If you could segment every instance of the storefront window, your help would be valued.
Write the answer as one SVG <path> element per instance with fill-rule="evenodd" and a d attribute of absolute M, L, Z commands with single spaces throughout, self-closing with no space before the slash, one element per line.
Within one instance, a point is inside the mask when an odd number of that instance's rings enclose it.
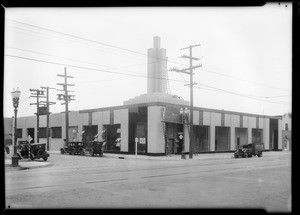
<path fill-rule="evenodd" d="M 209 151 L 209 126 L 194 126 L 194 132 L 195 144 L 194 148 L 195 152 L 205 152 Z"/>
<path fill-rule="evenodd" d="M 95 139 L 95 137 L 98 133 L 98 126 L 96 125 L 93 125 L 89 126 L 83 126 L 82 135 L 81 133 L 82 137 L 82 142 L 87 143 L 91 141 L 94 141 Z"/>
<path fill-rule="evenodd" d="M 22 138 L 22 129 L 17 129 L 17 138 Z"/>
<path fill-rule="evenodd" d="M 47 130 L 46 129 L 48 128 L 44 127 L 40 127 L 39 130 L 38 134 L 39 132 L 39 138 L 47 138 L 47 133 L 46 132 Z"/>
<path fill-rule="evenodd" d="M 54 138 L 62 138 L 62 128 L 60 127 L 52 127 L 51 129 L 52 131 L 52 133 L 51 137 Z"/>
<path fill-rule="evenodd" d="M 106 142 L 104 150 L 109 151 L 120 151 L 121 145 L 122 144 L 121 137 L 121 129 L 120 131 L 121 125 L 119 124 L 112 124 L 110 125 L 104 125 L 104 129 L 106 130 Z"/>
<path fill-rule="evenodd" d="M 231 128 L 227 127 L 216 126 L 215 131 L 215 151 L 226 151 L 230 149 L 229 145 L 230 141 L 230 129 Z"/>

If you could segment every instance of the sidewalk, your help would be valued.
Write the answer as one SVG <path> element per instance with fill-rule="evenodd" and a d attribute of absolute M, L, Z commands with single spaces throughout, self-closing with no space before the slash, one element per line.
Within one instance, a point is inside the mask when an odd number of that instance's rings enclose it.
<path fill-rule="evenodd" d="M 104 153 L 104 157 L 108 157 L 124 159 L 139 159 L 152 160 L 171 161 L 179 160 L 192 160 L 211 159 L 216 159 L 229 158 L 233 158 L 233 153 L 212 153 L 198 154 L 194 154 L 192 159 L 189 158 L 189 154 L 185 154 L 185 159 L 183 159 L 181 155 L 174 154 L 167 156 L 154 156 L 140 155 L 124 154 Z"/>
<path fill-rule="evenodd" d="M 18 167 L 14 167 L 10 164 L 12 164 L 12 159 L 10 158 L 5 158 L 5 168 L 6 168 L 10 170 L 23 170 L 37 168 L 49 166 L 51 165 L 51 163 L 40 160 L 31 161 L 30 159 L 23 159 L 19 160 L 19 165 Z"/>
<path fill-rule="evenodd" d="M 140 155 L 128 154 L 124 154 L 110 153 L 104 152 L 103 157 L 115 158 L 124 159 L 137 159 L 156 160 L 164 160 L 168 161 L 173 160 L 183 160 L 179 154 L 173 154 L 168 156 L 162 155 L 164 156 L 158 156 Z M 229 152 L 225 152 L 223 153 L 210 153 L 194 154 L 192 159 L 196 160 L 201 159 L 210 159 L 229 158 L 233 158 L 233 153 Z M 60 151 L 48 151 L 49 154 L 60 154 Z M 189 154 L 185 154 L 185 160 L 189 160 Z"/>

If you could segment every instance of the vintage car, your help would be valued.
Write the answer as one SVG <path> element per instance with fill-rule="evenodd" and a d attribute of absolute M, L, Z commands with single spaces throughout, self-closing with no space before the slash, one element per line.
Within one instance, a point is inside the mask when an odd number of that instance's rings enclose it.
<path fill-rule="evenodd" d="M 96 154 L 97 154 L 101 157 L 103 157 L 103 152 L 102 147 L 105 141 L 104 140 L 102 141 L 89 141 L 87 144 L 86 148 L 85 149 L 87 153 L 88 151 L 90 155 L 93 156 Z"/>
<path fill-rule="evenodd" d="M 32 160 L 41 158 L 45 161 L 47 161 L 48 157 L 50 156 L 46 151 L 46 143 L 32 143 L 30 144 L 22 144 L 21 147 L 20 151 L 17 153 L 19 157 L 19 159 L 24 158 L 29 158 Z"/>
<path fill-rule="evenodd" d="M 264 149 L 264 147 L 263 143 L 251 143 L 244 145 L 240 148 L 234 152 L 234 158 L 242 157 L 244 158 L 251 157 L 257 155 L 255 156 L 261 157 Z"/>
<path fill-rule="evenodd" d="M 85 155 L 85 147 L 83 142 L 77 141 L 73 141 L 75 142 L 69 142 L 67 147 L 61 148 L 61 154 L 63 154 L 67 153 L 73 155 L 77 154 L 84 155 Z"/>

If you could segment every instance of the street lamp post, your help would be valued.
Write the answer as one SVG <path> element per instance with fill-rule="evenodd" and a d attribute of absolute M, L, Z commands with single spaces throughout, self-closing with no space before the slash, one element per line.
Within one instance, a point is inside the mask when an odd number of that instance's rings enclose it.
<path fill-rule="evenodd" d="M 11 93 L 13 101 L 14 111 L 15 116 L 14 137 L 14 155 L 12 157 L 12 166 L 15 167 L 19 166 L 19 158 L 17 154 L 17 109 L 19 104 L 19 100 L 21 93 L 17 87 L 16 91 L 14 88 L 13 91 Z"/>

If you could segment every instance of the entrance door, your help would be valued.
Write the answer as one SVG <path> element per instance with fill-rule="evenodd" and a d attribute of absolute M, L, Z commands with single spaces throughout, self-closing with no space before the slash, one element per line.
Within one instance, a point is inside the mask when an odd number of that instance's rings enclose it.
<path fill-rule="evenodd" d="M 146 130 L 147 124 L 143 122 L 137 122 L 135 125 L 135 138 L 136 136 L 139 140 L 137 146 L 137 153 L 147 153 L 147 137 Z"/>
<path fill-rule="evenodd" d="M 35 139 L 34 138 L 34 128 L 28 128 L 27 131 L 27 138 L 29 134 L 30 135 L 32 139 L 30 142 L 30 143 L 34 143 Z"/>

